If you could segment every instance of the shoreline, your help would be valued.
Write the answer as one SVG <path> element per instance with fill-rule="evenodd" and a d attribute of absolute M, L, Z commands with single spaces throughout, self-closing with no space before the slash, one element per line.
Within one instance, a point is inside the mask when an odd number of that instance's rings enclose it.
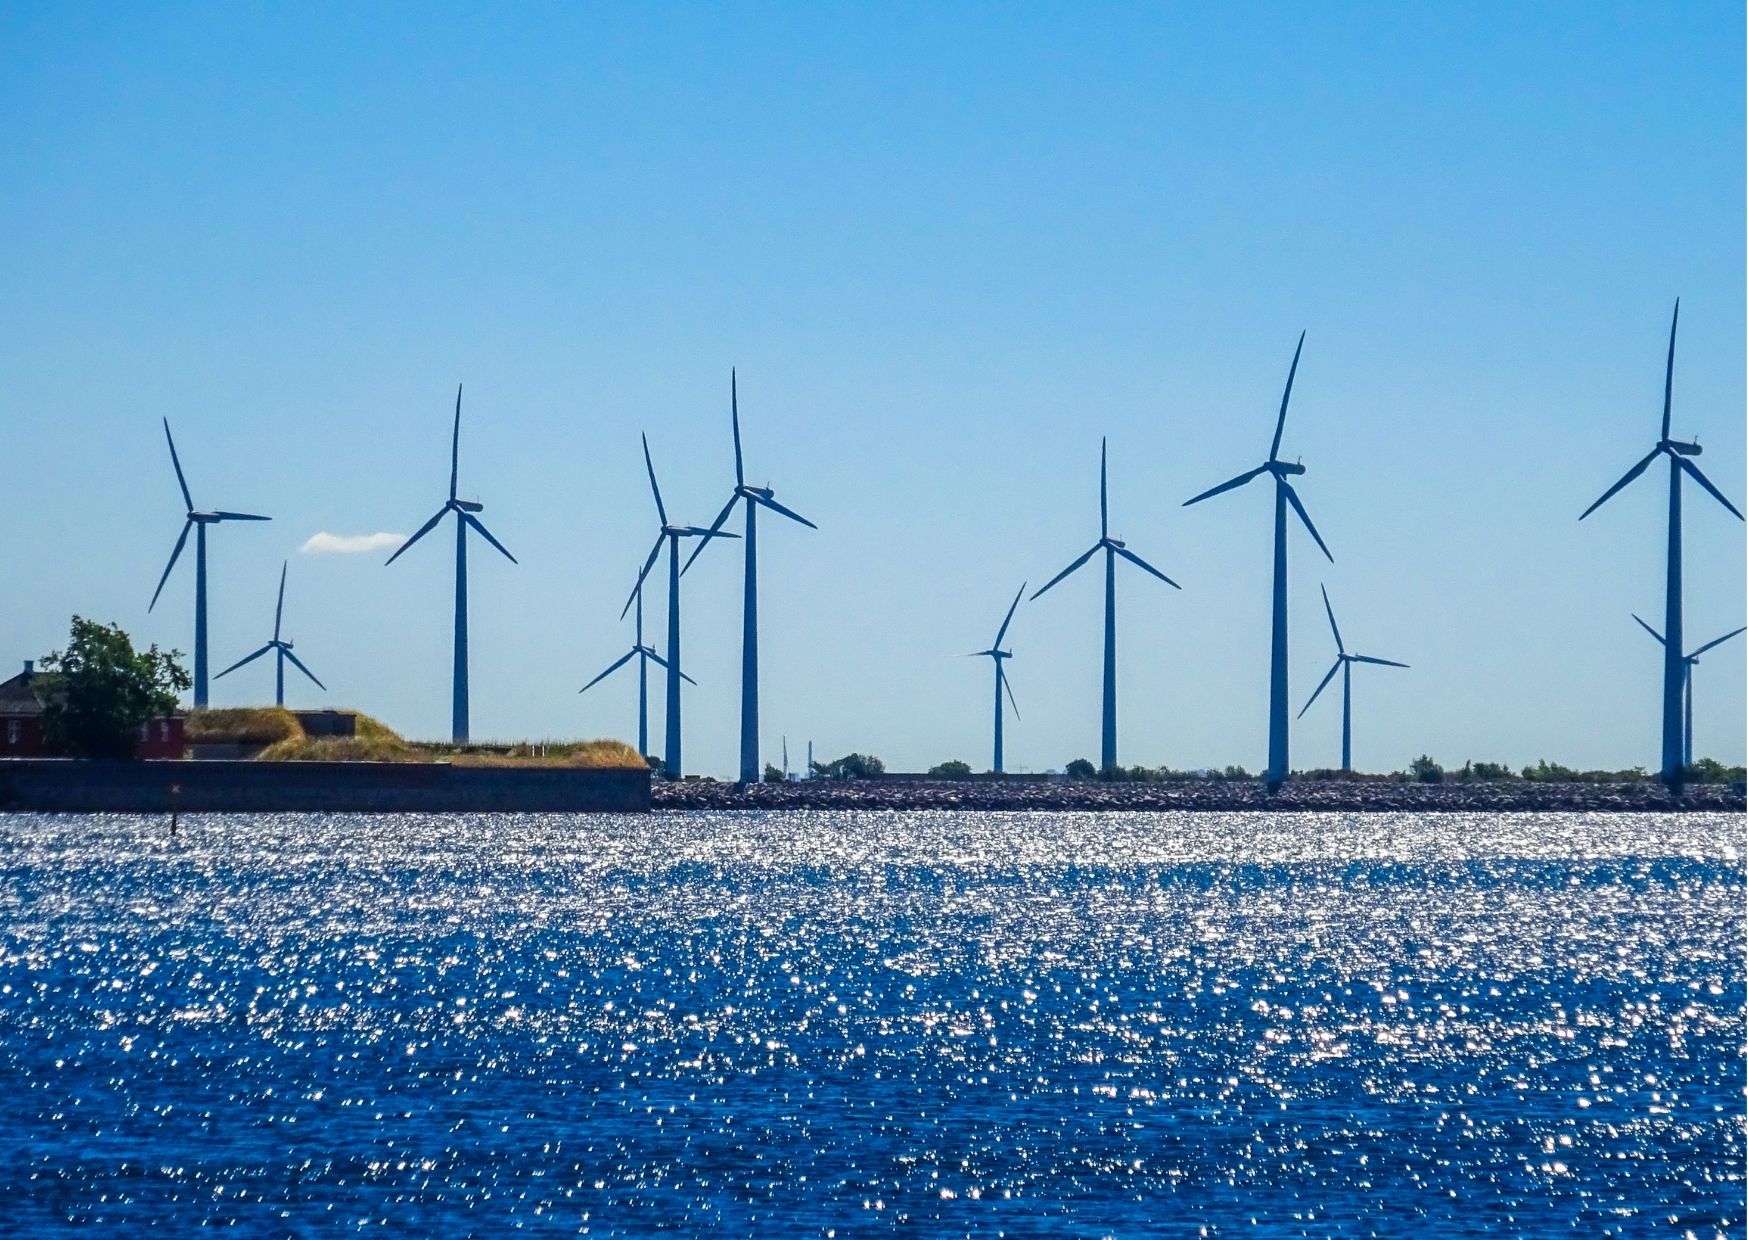
<path fill-rule="evenodd" d="M 1340 781 L 1289 782 L 1271 796 L 1257 781 L 1195 781 L 1143 783 L 1041 781 L 913 780 L 812 781 L 744 785 L 706 780 L 667 781 L 656 778 L 651 785 L 651 810 L 943 810 L 1101 812 L 1545 812 L 1744 812 L 1748 806 L 1742 785 L 1689 785 L 1678 799 L 1657 783 L 1613 784 L 1514 782 L 1453 784 Z"/>

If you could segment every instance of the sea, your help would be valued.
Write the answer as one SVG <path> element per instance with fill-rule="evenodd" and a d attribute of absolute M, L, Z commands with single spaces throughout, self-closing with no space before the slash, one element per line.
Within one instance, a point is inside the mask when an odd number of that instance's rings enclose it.
<path fill-rule="evenodd" d="M 1194 1237 L 1741 1236 L 1744 1230 L 1744 817 L 1740 815 L 703 812 L 639 815 L 225 815 L 149 816 L 0 816 L 0 1233 L 331 1235 Z"/>

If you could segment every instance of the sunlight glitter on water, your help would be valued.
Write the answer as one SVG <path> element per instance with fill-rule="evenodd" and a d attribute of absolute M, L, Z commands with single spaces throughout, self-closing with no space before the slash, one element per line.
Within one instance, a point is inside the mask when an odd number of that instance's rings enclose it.
<path fill-rule="evenodd" d="M 568 816 L 190 816 L 172 842 L 161 819 L 0 816 L 0 1054 L 14 1086 L 0 1179 L 9 1216 L 26 1226 L 232 1223 L 271 1234 L 381 1223 L 455 1236 L 510 1228 L 617 1236 L 667 1227 L 744 1234 L 1136 1234 L 1407 1235 L 1495 1226 L 1501 1234 L 1739 1234 L 1742 1225 L 1743 821 L 1735 816 L 792 814 Z"/>

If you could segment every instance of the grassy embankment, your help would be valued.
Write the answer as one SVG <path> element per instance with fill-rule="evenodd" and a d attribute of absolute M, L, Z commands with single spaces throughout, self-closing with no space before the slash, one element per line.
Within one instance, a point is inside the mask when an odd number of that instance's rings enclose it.
<path fill-rule="evenodd" d="M 459 765 L 641 768 L 646 765 L 631 746 L 609 739 L 530 742 L 481 743 L 464 746 L 431 742 L 409 742 L 381 722 L 360 712 L 344 711 L 356 718 L 354 737 L 312 737 L 306 734 L 293 713 L 281 708 L 234 708 L 193 711 L 188 715 L 185 734 L 188 743 L 234 743 L 264 745 L 256 761 L 362 761 L 418 763 L 449 762 Z"/>

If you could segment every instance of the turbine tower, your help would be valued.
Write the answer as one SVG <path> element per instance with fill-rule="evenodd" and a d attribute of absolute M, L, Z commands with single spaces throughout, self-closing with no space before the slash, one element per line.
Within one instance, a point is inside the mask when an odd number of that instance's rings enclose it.
<path fill-rule="evenodd" d="M 1326 588 L 1320 587 L 1338 652 L 1336 660 L 1298 715 L 1301 719 L 1338 671 L 1343 674 L 1342 749 L 1341 770 L 1352 772 L 1351 747 L 1351 669 L 1356 663 L 1405 668 L 1410 665 L 1389 660 L 1346 652 L 1328 598 Z"/>
<path fill-rule="evenodd" d="M 208 700 L 207 652 L 207 582 L 206 527 L 227 521 L 267 521 L 269 517 L 230 511 L 197 511 L 182 470 L 168 423 L 165 418 L 164 427 L 173 465 L 186 507 L 185 522 L 147 610 L 153 609 L 187 540 L 190 528 L 196 530 L 196 576 L 193 704 L 196 709 L 206 708 Z"/>
<path fill-rule="evenodd" d="M 581 694 L 606 678 L 634 657 L 639 658 L 638 675 L 638 750 L 640 756 L 646 756 L 648 748 L 648 701 L 647 668 L 651 661 L 664 668 L 668 666 L 665 660 L 643 641 L 642 585 L 641 581 L 634 592 L 635 608 L 635 637 L 633 647 L 580 689 Z M 690 676 L 682 676 L 688 683 L 697 684 Z"/>
<path fill-rule="evenodd" d="M 1677 298 L 1672 319 L 1667 358 L 1661 435 L 1654 448 L 1579 516 L 1581 521 L 1639 476 L 1661 454 L 1669 458 L 1669 479 L 1664 669 L 1662 727 L 1661 780 L 1672 788 L 1679 788 L 1685 767 L 1682 700 L 1686 666 L 1682 654 L 1681 476 L 1684 471 L 1740 520 L 1744 515 L 1730 503 L 1689 458 L 1701 454 L 1700 445 L 1671 439 L 1672 381 L 1679 302 Z"/>
<path fill-rule="evenodd" d="M 1003 660 L 1014 657 L 1012 652 L 1001 649 L 1001 644 L 1025 588 L 1026 583 L 1022 583 L 999 629 L 991 648 L 973 653 L 969 657 L 987 656 L 992 658 L 995 673 L 994 710 L 993 773 L 1003 774 L 1003 693 L 1004 687 L 1017 719 L 1019 712 L 1003 667 Z"/>
<path fill-rule="evenodd" d="M 664 770 L 669 778 L 678 779 L 682 774 L 680 679 L 680 566 L 678 551 L 681 538 L 698 537 L 706 541 L 716 537 L 735 538 L 739 536 L 701 527 L 676 525 L 669 522 L 660 493 L 645 434 L 642 448 L 660 522 L 658 536 L 637 578 L 633 591 L 621 613 L 621 620 L 640 597 L 644 581 L 666 542 L 668 549 L 668 624 L 666 670 L 665 752 L 662 756 Z"/>
<path fill-rule="evenodd" d="M 275 706 L 284 707 L 285 664 L 288 660 L 307 677 L 325 692 L 325 685 L 293 654 L 293 643 L 280 638 L 287 564 L 283 562 L 275 614 L 275 621 L 272 639 L 262 647 L 218 673 L 213 679 L 219 678 L 270 652 L 276 652 L 276 687 Z"/>
<path fill-rule="evenodd" d="M 458 385 L 452 436 L 452 464 L 448 498 L 444 505 L 385 562 L 390 565 L 409 548 L 433 529 L 452 511 L 456 517 L 456 547 L 452 719 L 452 739 L 459 744 L 469 739 L 467 571 L 467 534 L 470 527 L 514 564 L 517 560 L 487 529 L 475 514 L 484 510 L 481 503 L 457 499 L 460 412 L 462 388 Z"/>
<path fill-rule="evenodd" d="M 1097 551 L 1104 550 L 1105 576 L 1104 646 L 1101 745 L 1101 768 L 1114 767 L 1117 760 L 1116 690 L 1116 639 L 1114 566 L 1116 557 L 1121 556 L 1174 588 L 1180 588 L 1178 584 L 1128 549 L 1124 542 L 1110 537 L 1108 531 L 1107 453 L 1105 440 L 1101 439 L 1100 500 L 1101 536 L 1096 543 L 1030 597 L 1035 600 L 1087 562 Z"/>
<path fill-rule="evenodd" d="M 1264 778 L 1270 791 L 1277 790 L 1289 775 L 1289 748 L 1287 638 L 1287 508 L 1289 504 L 1326 557 L 1333 563 L 1333 558 L 1310 519 L 1288 477 L 1306 472 L 1301 463 L 1288 463 L 1279 459 L 1279 450 L 1296 370 L 1305 339 L 1302 331 L 1288 375 L 1269 455 L 1263 464 L 1186 501 L 1185 507 L 1238 487 L 1266 473 L 1274 477 L 1275 495 L 1268 769 Z"/>
<path fill-rule="evenodd" d="M 735 454 L 736 484 L 729 499 L 709 529 L 711 533 L 719 532 L 737 502 L 745 502 L 743 630 L 740 741 L 740 779 L 742 783 L 758 782 L 762 774 L 759 755 L 757 600 L 757 550 L 756 515 L 759 505 L 815 530 L 815 524 L 774 500 L 772 488 L 749 486 L 745 480 L 738 419 L 738 403 L 735 373 L 731 368 L 731 417 Z M 701 542 L 683 567 L 683 573 L 703 550 L 706 542 Z"/>
<path fill-rule="evenodd" d="M 1744 632 L 1745 628 L 1740 628 L 1699 647 L 1683 657 L 1684 734 L 1683 745 L 1683 767 L 1691 767 L 1693 762 L 1693 670 L 1697 665 L 1700 655 Z M 1654 638 L 1661 644 L 1668 647 L 1662 635 L 1634 613 L 1633 618 Z"/>

